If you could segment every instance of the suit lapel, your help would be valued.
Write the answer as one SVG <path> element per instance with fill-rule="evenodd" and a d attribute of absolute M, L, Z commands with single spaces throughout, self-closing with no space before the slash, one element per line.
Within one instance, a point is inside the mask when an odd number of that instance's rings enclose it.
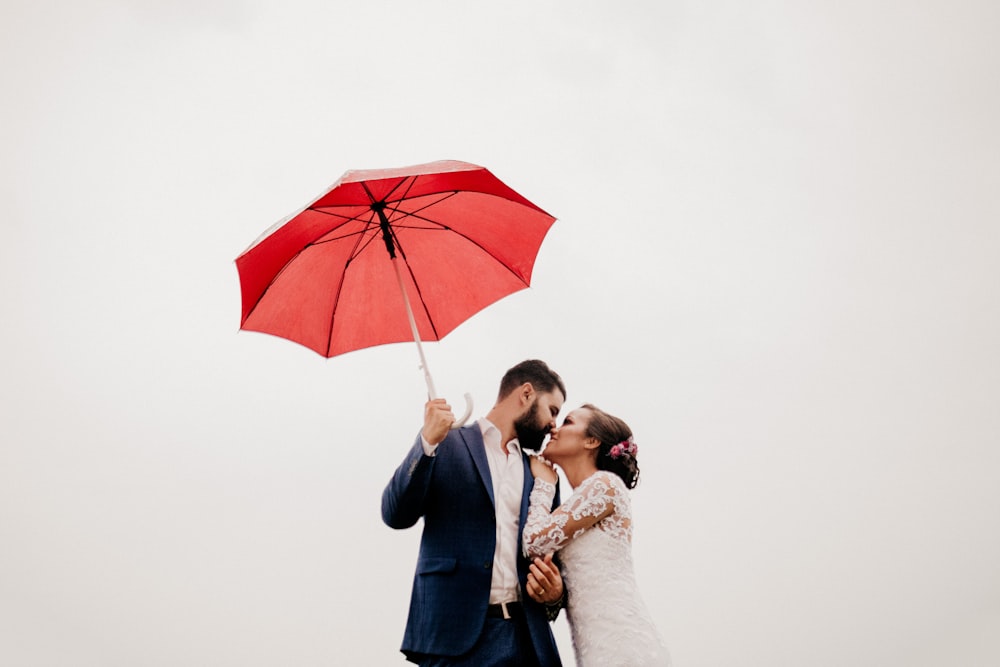
<path fill-rule="evenodd" d="M 528 457 L 521 451 L 521 458 L 524 471 L 522 493 L 520 513 L 520 518 L 519 541 L 527 517 L 530 495 L 534 483 L 534 479 L 530 469 L 530 462 Z"/>
<path fill-rule="evenodd" d="M 494 507 L 496 507 L 496 501 L 494 496 L 493 485 L 481 430 L 477 424 L 459 429 L 459 433 L 463 439 L 478 472 L 482 482 Z"/>

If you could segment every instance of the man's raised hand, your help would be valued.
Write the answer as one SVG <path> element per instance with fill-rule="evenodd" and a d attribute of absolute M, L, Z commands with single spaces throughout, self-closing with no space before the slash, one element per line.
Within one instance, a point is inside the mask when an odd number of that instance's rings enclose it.
<path fill-rule="evenodd" d="M 425 405 L 425 415 L 422 433 L 425 440 L 431 445 L 436 445 L 443 441 L 455 421 L 455 417 L 450 406 L 445 399 L 430 399 Z"/>

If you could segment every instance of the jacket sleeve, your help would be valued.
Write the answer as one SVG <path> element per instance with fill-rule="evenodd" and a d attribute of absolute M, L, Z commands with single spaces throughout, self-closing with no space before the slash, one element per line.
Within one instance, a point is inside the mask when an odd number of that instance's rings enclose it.
<path fill-rule="evenodd" d="M 419 434 L 415 442 L 383 491 L 381 508 L 383 521 L 390 527 L 396 529 L 408 528 L 414 525 L 424 513 L 425 501 L 431 480 L 435 457 L 427 456 L 424 452 Z"/>

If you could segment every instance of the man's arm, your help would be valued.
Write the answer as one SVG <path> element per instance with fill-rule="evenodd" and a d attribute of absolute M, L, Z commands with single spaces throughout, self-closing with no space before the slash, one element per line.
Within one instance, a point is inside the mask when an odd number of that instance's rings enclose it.
<path fill-rule="evenodd" d="M 381 507 L 383 521 L 390 527 L 396 529 L 408 528 L 414 525 L 423 514 L 423 501 L 429 488 L 434 459 L 424 453 L 420 436 L 393 475 L 383 492 Z"/>
<path fill-rule="evenodd" d="M 382 497 L 382 520 L 390 527 L 398 529 L 412 527 L 423 514 L 423 505 L 430 483 L 437 446 L 445 439 L 454 421 L 454 416 L 450 407 L 444 399 L 429 400 L 425 405 L 424 424 L 420 435 L 384 490 Z"/>

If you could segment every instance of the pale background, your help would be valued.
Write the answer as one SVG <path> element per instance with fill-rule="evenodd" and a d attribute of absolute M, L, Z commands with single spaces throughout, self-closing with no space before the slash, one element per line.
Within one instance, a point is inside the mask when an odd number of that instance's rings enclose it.
<path fill-rule="evenodd" d="M 268 226 L 311 200 L 345 171 L 455 159 L 481 164 L 559 219 L 541 248 L 533 288 L 503 300 L 427 350 L 439 389 L 456 403 L 469 390 L 484 413 L 504 369 L 527 356 L 548 360 L 569 383 L 569 407 L 590 400 L 628 419 L 640 444 L 643 482 L 634 493 L 636 575 L 678 667 L 991 666 L 1000 664 L 1000 58 L 1000 5 L 989 0 L 696 2 L 166 2 L 5 0 L 0 7 L 0 204 L 4 213 L 0 249 L 0 664 L 21 667 L 397 665 L 418 533 L 384 528 L 378 510 L 381 490 L 419 428 L 424 391 L 413 345 L 376 347 L 327 361 L 292 342 L 238 330 L 240 309 L 235 257 Z M 567 665 L 574 664 L 564 619 L 555 628 Z"/>

